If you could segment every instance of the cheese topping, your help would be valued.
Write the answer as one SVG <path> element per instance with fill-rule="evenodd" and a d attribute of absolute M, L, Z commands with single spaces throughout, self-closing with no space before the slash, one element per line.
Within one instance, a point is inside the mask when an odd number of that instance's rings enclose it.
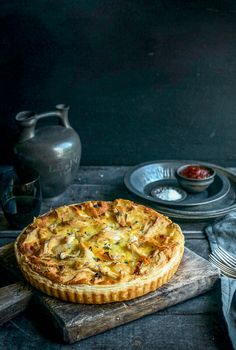
<path fill-rule="evenodd" d="M 170 260 L 178 246 L 183 244 L 183 237 L 176 225 L 167 218 L 153 210 L 127 200 L 119 199 L 113 202 L 93 201 L 58 208 L 43 216 L 36 218 L 32 224 L 28 226 L 19 239 L 18 248 L 25 263 L 29 265 L 31 269 L 54 282 L 70 285 L 82 284 L 95 285 L 107 285 L 130 281 L 153 273 L 157 268 L 162 267 Z"/>

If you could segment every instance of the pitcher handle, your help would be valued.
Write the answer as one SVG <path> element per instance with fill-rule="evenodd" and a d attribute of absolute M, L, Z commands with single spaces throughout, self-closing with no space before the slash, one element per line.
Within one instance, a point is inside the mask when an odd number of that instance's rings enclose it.
<path fill-rule="evenodd" d="M 38 114 L 34 112 L 28 111 L 23 111 L 18 113 L 15 118 L 17 123 L 21 129 L 22 130 L 19 138 L 19 142 L 21 143 L 34 137 L 35 135 L 35 128 L 38 120 L 43 119 L 49 117 L 58 117 L 60 120 L 62 125 L 67 128 L 71 128 L 71 126 L 69 122 L 68 117 L 69 106 L 63 104 L 60 104 L 56 105 L 56 111 L 54 111 Z"/>

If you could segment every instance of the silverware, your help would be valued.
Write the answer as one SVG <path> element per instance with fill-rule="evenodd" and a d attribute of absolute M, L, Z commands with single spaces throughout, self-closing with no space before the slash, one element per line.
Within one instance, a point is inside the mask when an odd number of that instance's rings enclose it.
<path fill-rule="evenodd" d="M 213 253 L 216 256 L 224 263 L 228 266 L 236 269 L 236 259 L 229 253 L 226 250 L 219 246 Z"/>
<path fill-rule="evenodd" d="M 209 256 L 209 261 L 220 270 L 221 274 L 226 275 L 224 276 L 230 277 L 236 279 L 236 269 L 235 267 L 231 267 L 225 264 L 219 257 L 214 255 L 214 253 L 211 253 Z"/>

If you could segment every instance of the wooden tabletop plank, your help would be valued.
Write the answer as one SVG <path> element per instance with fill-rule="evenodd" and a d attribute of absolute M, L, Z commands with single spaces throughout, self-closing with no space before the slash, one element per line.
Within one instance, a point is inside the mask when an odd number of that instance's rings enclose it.
<path fill-rule="evenodd" d="M 1 288 L 0 289 L 0 325 L 6 322 L 25 309 L 28 305 L 31 298 L 31 291 L 25 285 L 25 283 L 14 283 Z"/>
<path fill-rule="evenodd" d="M 219 282 L 213 290 L 203 295 L 125 325 L 74 344 L 71 348 L 76 349 L 119 349 L 123 348 L 140 349 L 148 348 L 153 349 L 183 349 L 231 349 L 231 347 L 222 314 Z M 89 166 L 80 168 L 73 185 L 59 198 L 52 200 L 44 200 L 41 212 L 45 212 L 59 205 L 78 202 L 88 199 L 97 199 L 100 195 L 101 199 L 111 200 L 118 196 L 139 201 L 137 197 L 133 196 L 125 187 L 123 181 L 124 174 L 131 167 L 127 166 L 106 167 Z M 68 346 L 61 344 L 56 335 L 51 332 L 50 325 L 43 316 L 35 312 L 37 308 L 32 307 L 24 313 L 0 327 L 0 344 L 3 344 L 3 348 L 9 349 L 20 348 L 24 350 L 31 348 L 65 350 Z M 203 222 L 179 222 L 185 234 L 186 246 L 205 258 L 208 258 L 209 246 L 204 233 L 204 227 L 209 223 Z M 0 212 L 0 245 L 13 241 L 20 231 L 11 229 Z"/>
<path fill-rule="evenodd" d="M 0 342 L 4 349 L 19 349 L 23 350 L 34 349 L 62 350 L 75 349 L 92 350 L 105 349 L 109 350 L 132 349 L 154 349 L 161 350 L 166 349 L 170 350 L 183 349 L 193 350 L 200 349 L 219 350 L 232 349 L 226 334 L 225 326 L 223 322 L 219 324 L 219 320 L 215 318 L 215 314 L 197 315 L 165 315 L 153 314 L 128 324 L 89 338 L 71 346 L 60 344 L 57 335 L 53 332 L 48 332 L 49 325 L 43 316 L 39 314 L 32 316 L 28 314 L 20 316 L 4 325 L 0 329 Z"/>

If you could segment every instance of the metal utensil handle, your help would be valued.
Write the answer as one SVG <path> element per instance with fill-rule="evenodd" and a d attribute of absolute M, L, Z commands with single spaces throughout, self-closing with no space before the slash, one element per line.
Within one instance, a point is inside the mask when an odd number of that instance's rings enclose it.
<path fill-rule="evenodd" d="M 58 104 L 60 105 L 56 105 L 56 111 L 54 111 L 38 114 L 34 112 L 28 111 L 23 111 L 18 113 L 15 118 L 17 123 L 22 130 L 19 138 L 19 142 L 21 143 L 26 141 L 34 137 L 35 135 L 35 128 L 38 120 L 50 117 L 58 117 L 60 120 L 62 125 L 67 128 L 71 128 L 68 118 L 68 116 L 69 106 L 62 104 Z"/>

